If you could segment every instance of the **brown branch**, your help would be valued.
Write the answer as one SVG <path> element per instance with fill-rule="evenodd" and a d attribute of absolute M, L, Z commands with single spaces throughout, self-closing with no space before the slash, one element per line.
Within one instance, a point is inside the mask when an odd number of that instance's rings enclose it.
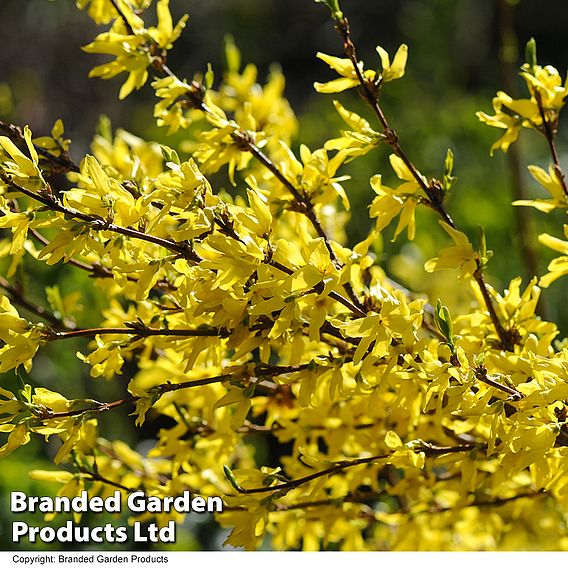
<path fill-rule="evenodd" d="M 345 53 L 352 63 L 356 75 L 360 84 L 360 92 L 363 98 L 371 107 L 377 116 L 383 130 L 385 140 L 392 148 L 396 155 L 400 157 L 416 181 L 427 197 L 429 204 L 450 227 L 458 229 L 443 204 L 443 193 L 439 183 L 434 180 L 427 182 L 425 177 L 421 174 L 403 149 L 399 142 L 398 136 L 390 124 L 379 102 L 380 83 L 366 79 L 362 73 L 355 45 L 352 39 L 348 19 L 343 17 L 335 20 L 335 26 L 343 41 Z M 494 308 L 481 272 L 479 261 L 475 279 L 482 293 L 483 298 L 498 336 L 501 342 L 502 348 L 508 351 L 512 351 L 517 339 L 516 335 L 503 327 Z"/>
<path fill-rule="evenodd" d="M 118 328 L 96 328 L 80 329 L 65 331 L 50 331 L 46 333 L 47 339 L 53 341 L 69 339 L 73 339 L 79 337 L 92 337 L 96 335 L 131 335 L 139 337 L 164 336 L 181 337 L 224 337 L 228 334 L 227 330 L 214 328 L 192 329 L 159 329 L 133 325 L 132 327 Z"/>
<path fill-rule="evenodd" d="M 89 272 L 92 278 L 98 278 L 102 279 L 107 278 L 115 278 L 111 270 L 100 264 L 96 263 L 90 264 L 73 258 L 69 258 L 67 263 L 87 272 Z M 49 245 L 49 240 L 34 229 L 30 228 L 29 233 L 39 242 L 45 246 Z M 171 290 L 176 290 L 175 286 L 164 278 L 156 283 L 155 288 L 159 288 Z M 139 282 L 134 276 L 126 276 L 127 280 L 131 282 Z"/>
<path fill-rule="evenodd" d="M 479 259 L 476 258 L 477 268 L 473 275 L 480 290 L 486 307 L 489 313 L 490 318 L 498 336 L 502 349 L 511 352 L 514 350 L 514 346 L 519 342 L 520 338 L 517 331 L 513 328 L 507 330 L 504 328 L 496 311 L 483 276 L 482 267 Z"/>
<path fill-rule="evenodd" d="M 336 21 L 336 28 L 343 40 L 345 53 L 352 63 L 361 88 L 360 93 L 375 113 L 382 127 L 385 141 L 391 146 L 396 155 L 400 157 L 428 198 L 431 205 L 447 224 L 455 228 L 455 224 L 443 206 L 441 199 L 434 187 L 426 182 L 424 177 L 418 170 L 401 146 L 397 134 L 390 124 L 379 102 L 379 91 L 380 85 L 366 79 L 362 73 L 355 45 L 352 40 L 348 19 L 345 17 L 341 20 Z"/>
<path fill-rule="evenodd" d="M 546 491 L 544 489 L 540 489 L 517 494 L 509 497 L 500 497 L 495 499 L 474 501 L 471 503 L 463 505 L 463 508 L 475 507 L 486 508 L 502 506 L 522 498 L 534 498 L 542 495 L 546 495 Z M 455 511 L 457 507 L 433 507 L 427 510 L 414 512 L 416 515 L 425 514 L 436 514 L 446 512 Z"/>
<path fill-rule="evenodd" d="M 110 1 L 114 8 L 117 12 L 120 18 L 123 22 L 127 30 L 129 35 L 135 35 L 135 33 L 125 14 L 123 13 L 116 0 L 110 0 Z"/>
<path fill-rule="evenodd" d="M 90 481 L 103 483 L 129 493 L 140 492 L 140 491 L 144 493 L 144 495 L 148 495 L 148 492 L 143 484 L 136 488 L 126 486 L 103 476 L 100 473 L 89 470 L 83 466 L 79 466 L 78 470 L 83 476 L 87 476 Z M 161 485 L 165 485 L 169 480 L 165 478 L 163 479 L 156 479 Z M 138 474 L 139 478 L 143 476 L 145 472 L 132 470 L 132 468 L 127 468 Z M 192 491 L 192 498 L 199 495 Z M 230 508 L 224 507 L 224 510 L 230 510 Z M 123 466 L 127 464 L 122 463 Z"/>
<path fill-rule="evenodd" d="M 252 138 L 246 131 L 238 130 L 232 134 L 234 141 L 243 149 L 248 151 L 282 183 L 294 198 L 299 211 L 309 219 L 316 232 L 322 239 L 333 263 L 339 267 L 344 266 L 337 257 L 325 232 L 316 214 L 314 206 L 309 197 L 284 175 L 273 161 L 255 144 Z M 194 107 L 209 115 L 214 116 L 213 111 L 207 107 L 202 98 L 195 94 L 188 95 L 189 101 Z M 364 307 L 355 293 L 350 282 L 346 282 L 344 286 L 346 292 L 354 306 L 362 313 L 366 315 Z M 177 79 L 176 75 L 168 68 L 163 57 L 156 59 L 156 66 L 163 74 Z"/>
<path fill-rule="evenodd" d="M 281 512 L 316 507 L 335 506 L 339 506 L 345 503 L 363 503 L 370 500 L 376 499 L 389 493 L 385 491 L 368 491 L 364 492 L 355 492 L 351 494 L 345 495 L 339 498 L 329 499 L 322 499 L 304 502 L 289 504 L 285 504 L 277 503 L 273 512 Z"/>
<path fill-rule="evenodd" d="M 332 291 L 327 295 L 340 303 L 349 309 L 352 313 L 361 318 L 367 316 L 366 312 L 361 309 L 357 306 L 341 295 L 334 291 Z M 271 259 L 268 264 L 289 275 L 291 275 L 295 272 L 281 263 L 277 261 Z M 320 283 L 314 287 L 314 290 L 320 294 L 323 290 L 323 285 Z"/>
<path fill-rule="evenodd" d="M 539 109 L 544 128 L 540 130 L 547 140 L 551 153 L 554 164 L 554 168 L 563 190 L 564 194 L 568 197 L 568 188 L 566 182 L 564 173 L 561 167 L 555 140 L 555 129 L 551 124 L 546 115 L 546 113 L 539 90 L 536 87 L 533 92 Z"/>
<path fill-rule="evenodd" d="M 19 186 L 9 179 L 5 180 L 15 190 L 46 206 L 49 210 L 59 212 L 67 216 L 78 219 L 88 224 L 91 229 L 98 231 L 108 231 L 155 244 L 164 248 L 194 262 L 199 262 L 201 259 L 193 250 L 190 246 L 165 239 L 134 229 L 113 224 L 109 221 L 94 215 L 89 215 L 66 207 L 59 202 L 52 194 L 45 191 L 41 193 L 37 193 L 26 188 Z"/>
<path fill-rule="evenodd" d="M 331 243 L 322 226 L 316 214 L 313 204 L 308 196 L 304 192 L 300 190 L 281 172 L 277 166 L 253 141 L 245 132 L 237 132 L 232 136 L 242 145 L 284 185 L 294 198 L 302 213 L 308 218 L 315 230 L 318 236 L 322 238 L 328 252 L 333 263 L 339 267 L 343 266 L 333 250 Z M 344 287 L 351 301 L 360 312 L 366 315 L 363 306 L 352 288 L 351 283 L 347 282 Z"/>
<path fill-rule="evenodd" d="M 101 265 L 95 264 L 90 264 L 71 258 L 67 262 L 67 263 L 90 273 L 92 277 L 99 278 L 113 278 L 112 272 L 108 269 Z M 51 242 L 37 231 L 37 230 L 30 228 L 29 233 L 40 243 L 45 246 L 46 246 Z M 133 277 L 128 277 L 129 280 L 136 281 Z"/>
<path fill-rule="evenodd" d="M 52 163 L 57 167 L 59 171 L 66 171 L 78 173 L 80 172 L 80 168 L 65 152 L 58 156 L 41 147 L 34 144 L 34 148 L 38 154 L 47 161 Z M 17 144 L 25 144 L 25 139 L 21 128 L 18 126 L 0 121 L 0 130 L 5 132 L 8 138 Z"/>
<path fill-rule="evenodd" d="M 103 483 L 124 491 L 131 493 L 138 491 L 143 491 L 146 493 L 143 489 L 139 488 L 134 488 L 128 487 L 124 485 L 104 477 L 97 473 L 90 471 L 83 467 L 78 467 L 78 471 L 83 475 L 89 477 L 91 481 Z"/>
<path fill-rule="evenodd" d="M 301 211 L 310 221 L 317 233 L 323 240 L 331 258 L 335 263 L 339 262 L 331 246 L 331 244 L 314 210 L 313 205 L 308 197 L 300 190 L 281 172 L 273 161 L 259 148 L 254 143 L 245 133 L 241 132 L 235 134 L 239 142 L 242 142 L 258 161 L 268 169 L 287 189 L 292 195 L 301 209 Z"/>
<path fill-rule="evenodd" d="M 12 285 L 4 278 L 0 275 L 0 287 L 8 294 L 11 301 L 47 322 L 56 329 L 73 329 L 65 322 L 47 309 L 29 300 L 23 295 L 22 290 Z"/>
<path fill-rule="evenodd" d="M 259 487 L 246 489 L 234 484 L 235 489 L 242 494 L 251 494 L 278 491 L 288 491 L 296 488 L 299 486 L 324 476 L 331 475 L 344 470 L 355 466 L 367 464 L 389 458 L 393 454 L 385 454 L 383 455 L 378 455 L 339 462 L 332 466 L 309 475 L 268 487 Z M 470 451 L 476 447 L 475 445 L 466 445 L 454 447 L 437 447 L 429 444 L 418 448 L 414 451 L 424 452 L 428 456 L 432 456 L 455 452 Z"/>
<path fill-rule="evenodd" d="M 71 411 L 54 412 L 49 409 L 45 409 L 38 415 L 38 419 L 42 421 L 46 421 L 65 418 L 70 418 L 84 414 L 99 414 L 118 408 L 135 403 L 142 397 L 136 396 L 131 396 L 110 402 L 97 402 L 94 406 L 87 408 L 71 410 Z"/>
<path fill-rule="evenodd" d="M 487 369 L 482 365 L 478 365 L 474 370 L 474 372 L 476 379 L 505 393 L 512 397 L 516 401 L 522 399 L 524 396 L 520 391 L 516 389 L 500 383 L 488 377 L 487 373 Z"/>
<path fill-rule="evenodd" d="M 35 417 L 41 421 L 74 417 L 88 413 L 95 414 L 99 414 L 138 402 L 144 395 L 136 396 L 132 395 L 124 398 L 109 402 L 97 402 L 89 408 L 77 409 L 61 412 L 54 412 L 49 409 L 44 409 Z M 148 396 L 157 395 L 158 398 L 167 393 L 185 389 L 230 381 L 250 379 L 252 376 L 239 376 L 230 372 L 214 376 L 191 380 L 179 383 L 166 382 L 153 387 L 147 394 Z M 266 365 L 261 365 L 254 369 L 254 377 L 270 377 L 298 372 L 308 367 L 308 365 L 288 366 Z M 275 385 L 271 392 L 275 392 L 280 386 Z M 264 386 L 270 386 L 263 383 L 257 383 L 257 385 Z"/>

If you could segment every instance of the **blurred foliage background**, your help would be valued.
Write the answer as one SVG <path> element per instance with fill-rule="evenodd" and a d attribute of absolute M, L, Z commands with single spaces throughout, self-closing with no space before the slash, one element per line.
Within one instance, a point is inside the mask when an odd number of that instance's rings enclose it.
<path fill-rule="evenodd" d="M 403 41 L 410 46 L 406 78 L 387 85 L 382 104 L 410 157 L 425 174 L 441 176 L 447 147 L 454 151 L 456 183 L 448 207 L 460 227 L 474 238 L 477 225 L 485 227 L 489 247 L 496 252 L 488 267 L 488 281 L 501 292 L 515 275 L 522 275 L 525 285 L 532 274 L 542 275 L 553 253 L 537 244 L 535 235 L 545 232 L 561 237 L 562 213 L 546 215 L 530 209 L 513 208 L 510 204 L 521 190 L 526 196 L 539 196 L 539 188 L 525 170 L 529 162 L 546 168 L 549 158 L 546 142 L 532 133 L 523 133 L 515 154 L 489 156 L 489 148 L 501 133 L 478 122 L 475 110 L 491 111 L 491 99 L 496 91 L 522 89 L 516 72 L 523 61 L 523 46 L 532 35 L 537 40 L 539 63 L 555 65 L 563 74 L 568 64 L 568 43 L 563 41 L 568 15 L 566 0 L 343 0 L 342 6 L 350 21 L 360 56 L 371 68 L 380 65 L 374 48 L 378 43 L 392 54 Z M 89 70 L 101 60 L 80 50 L 101 30 L 69 0 L 1 0 L 0 119 L 22 125 L 29 124 L 36 136 L 48 133 L 56 119 L 63 118 L 67 136 L 73 140 L 71 155 L 78 161 L 87 151 L 101 113 L 109 116 L 114 127 L 122 127 L 137 135 L 173 146 L 180 141 L 155 126 L 152 118 L 153 94 L 149 87 L 121 102 L 116 98 L 121 77 L 109 82 L 87 78 Z M 342 46 L 324 7 L 309 0 L 170 0 L 174 16 L 190 13 L 190 23 L 171 54 L 170 67 L 188 78 L 211 63 L 219 78 L 223 72 L 223 37 L 231 35 L 242 52 L 243 63 L 256 63 L 263 79 L 272 64 L 280 64 L 287 79 L 287 95 L 301 122 L 298 140 L 315 150 L 344 127 L 333 107 L 332 96 L 316 94 L 312 82 L 329 80 L 333 74 L 315 55 L 319 51 L 340 56 Z M 421 266 L 448 241 L 430 210 L 419 210 L 417 240 L 391 242 L 392 226 L 375 246 L 378 261 L 390 275 L 413 290 L 434 293 L 451 306 L 456 304 L 452 274 L 426 274 Z M 38 385 L 60 388 L 68 397 L 90 396 L 107 401 L 124 392 L 128 378 L 112 383 L 93 382 L 86 366 L 73 356 L 86 343 L 49 345 L 36 360 L 31 376 Z M 23 490 L 32 495 L 51 494 L 56 488 L 27 479 L 29 469 L 49 467 L 54 448 L 30 444 L 0 463 L 0 549 L 13 549 L 8 499 L 10 490 Z M 382 173 L 386 185 L 397 185 L 388 161 L 388 148 L 382 147 L 345 167 L 353 179 L 345 184 L 353 207 L 347 231 L 351 245 L 365 237 L 370 225 L 366 209 L 373 196 L 368 181 L 373 174 Z M 40 302 L 44 301 L 46 286 L 58 285 L 63 295 L 81 290 L 84 309 L 79 316 L 82 325 L 95 325 L 102 302 L 87 275 L 63 265 L 48 267 L 29 264 L 27 273 L 17 276 Z M 178 533 L 177 549 L 219 549 L 223 540 L 222 532 L 211 530 L 210 520 L 194 515 Z M 126 412 L 116 412 L 102 426 L 102 433 L 111 439 L 122 438 L 142 452 L 161 423 L 151 421 L 145 430 L 135 431 Z M 543 293 L 542 315 L 558 323 L 564 336 L 568 331 L 568 314 L 565 307 L 566 279 L 558 281 Z M 337 96 L 346 107 L 374 120 L 354 91 Z M 558 142 L 563 166 L 568 170 L 568 126 L 561 122 Z M 277 460 L 278 454 L 258 440 L 257 456 L 262 464 Z M 15 376 L 2 377 L 3 387 L 16 388 Z M 37 514 L 17 518 L 38 525 Z"/>

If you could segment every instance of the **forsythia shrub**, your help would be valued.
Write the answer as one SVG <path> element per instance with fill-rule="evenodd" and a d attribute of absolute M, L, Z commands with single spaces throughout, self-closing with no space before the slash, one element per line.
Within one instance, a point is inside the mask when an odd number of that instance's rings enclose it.
<path fill-rule="evenodd" d="M 314 84 L 321 94 L 357 89 L 370 108 L 366 119 L 333 101 L 347 128 L 321 148 L 292 150 L 297 128 L 295 115 L 283 95 L 284 77 L 276 70 L 259 86 L 255 66 L 242 67 L 237 47 L 227 42 L 228 69 L 217 86 L 212 71 L 185 80 L 167 66 L 167 54 L 184 28 L 186 17 L 174 25 L 167 0 L 76 0 L 97 23 L 112 25 L 84 49 L 111 57 L 90 74 L 104 79 L 126 73 L 120 99 L 150 81 L 158 99 L 154 113 L 157 123 L 173 132 L 190 129 L 182 146 L 191 156 L 183 160 L 175 149 L 142 140 L 123 131 L 95 136 L 91 155 L 72 161 L 61 121 L 56 122 L 50 136 L 35 138 L 30 129 L 2 123 L 0 142 L 0 252 L 12 259 L 0 285 L 0 372 L 21 368 L 29 371 L 36 353 L 47 343 L 89 337 L 88 348 L 77 354 L 95 378 L 112 380 L 134 368 L 123 398 L 106 402 L 66 399 L 63 380 L 60 393 L 24 384 L 15 394 L 0 387 L 0 430 L 8 435 L 0 451 L 4 457 L 37 436 L 62 440 L 53 462 L 66 468 L 31 475 L 61 483 L 60 495 L 127 493 L 141 489 L 151 496 L 176 496 L 186 489 L 201 495 L 223 495 L 225 508 L 216 521 L 232 530 L 227 543 L 255 550 L 268 535 L 272 548 L 314 550 L 489 549 L 568 548 L 568 350 L 555 325 L 534 314 L 542 288 L 568 273 L 568 240 L 541 234 L 541 243 L 559 253 L 546 274 L 524 285 L 515 277 L 502 293 L 487 284 L 485 273 L 489 256 L 483 236 L 474 243 L 453 221 L 444 199 L 454 182 L 452 152 L 447 153 L 441 180 L 424 174 L 405 151 L 381 102 L 382 91 L 404 76 L 408 50 L 403 44 L 392 57 L 380 45 L 370 68 L 359 59 L 346 18 L 336 0 L 324 0 L 343 44 L 343 56 L 317 54 L 330 81 Z M 551 197 L 514 203 L 547 212 L 568 207 L 568 190 L 555 145 L 558 117 L 568 90 L 555 67 L 538 65 L 532 40 L 521 72 L 528 96 L 519 100 L 499 91 L 493 101 L 494 115 L 478 112 L 480 120 L 505 132 L 492 148 L 506 151 L 524 128 L 541 133 L 551 149 L 551 167 L 528 166 L 532 175 Z M 452 315 L 442 299 L 415 296 L 387 277 L 368 249 L 387 226 L 396 223 L 395 235 L 415 236 L 415 209 L 429 206 L 449 244 L 424 265 L 427 271 L 446 270 L 458 287 L 471 287 L 477 302 Z M 97 328 L 84 328 L 73 318 L 24 298 L 11 279 L 22 262 L 66 263 L 89 273 L 106 306 Z M 378 173 L 370 181 L 370 215 L 377 222 L 367 239 L 350 248 L 345 245 L 342 210 L 349 210 L 349 178 L 340 172 L 344 163 L 387 148 L 399 186 L 389 188 Z M 96 427 L 120 407 L 130 407 L 137 425 L 163 414 L 173 426 L 160 429 L 147 456 L 135 452 L 122 441 L 101 439 Z M 281 467 L 270 468 L 256 461 L 250 434 L 267 436 L 280 447 Z M 246 199 L 214 190 L 207 176 L 224 168 L 233 184 L 244 185 Z M 158 25 L 147 28 L 143 16 L 155 4 Z M 71 189 L 58 188 L 54 174 L 64 172 Z M 179 515 L 162 512 L 157 520 L 163 524 Z M 35 323 L 22 316 L 22 310 L 35 312 Z"/>

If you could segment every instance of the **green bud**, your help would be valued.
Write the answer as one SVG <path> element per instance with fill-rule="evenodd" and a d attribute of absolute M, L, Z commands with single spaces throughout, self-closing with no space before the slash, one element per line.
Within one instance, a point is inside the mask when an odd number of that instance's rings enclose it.
<path fill-rule="evenodd" d="M 525 56 L 526 62 L 532 71 L 536 67 L 537 63 L 536 41 L 532 37 L 527 43 L 525 49 Z"/>
<path fill-rule="evenodd" d="M 241 492 L 242 490 L 234 474 L 228 465 L 224 464 L 223 469 L 224 473 L 227 479 L 235 490 Z"/>
<path fill-rule="evenodd" d="M 493 255 L 493 251 L 487 249 L 486 236 L 483 227 L 479 226 L 477 228 L 478 232 L 479 248 L 479 254 L 482 262 L 482 266 L 485 266 Z"/>
<path fill-rule="evenodd" d="M 485 359 L 485 355 L 484 353 L 480 353 L 478 354 L 474 354 L 473 359 L 474 366 L 480 366 L 484 364 Z"/>
<path fill-rule="evenodd" d="M 225 37 L 225 54 L 227 63 L 227 67 L 229 71 L 233 71 L 238 72 L 240 68 L 241 64 L 241 55 L 239 50 L 235 44 L 232 36 L 229 35 Z"/>
<path fill-rule="evenodd" d="M 444 191 L 448 191 L 450 189 L 457 179 L 456 177 L 452 176 L 454 165 L 454 155 L 451 149 L 448 149 L 446 155 L 444 163 L 443 186 Z"/>
<path fill-rule="evenodd" d="M 207 90 L 211 89 L 213 85 L 214 79 L 214 73 L 212 67 L 210 63 L 208 63 L 207 66 L 207 70 L 205 74 L 204 80 L 204 84 Z"/>
<path fill-rule="evenodd" d="M 505 403 L 503 400 L 496 400 L 488 406 L 487 411 L 486 409 L 486 414 L 491 415 L 500 414 L 504 411 L 504 407 Z"/>
<path fill-rule="evenodd" d="M 112 141 L 112 126 L 111 121 L 109 117 L 105 115 L 100 115 L 96 128 L 96 132 L 103 138 L 108 141 Z"/>
<path fill-rule="evenodd" d="M 325 4 L 329 9 L 334 20 L 339 20 L 343 19 L 343 14 L 340 8 L 339 4 L 339 0 L 315 0 L 315 2 Z"/>
<path fill-rule="evenodd" d="M 252 385 L 243 390 L 243 395 L 247 398 L 253 398 L 255 394 L 256 386 L 257 385 Z"/>
<path fill-rule="evenodd" d="M 21 366 L 15 370 L 18 380 L 20 387 L 17 398 L 22 401 L 26 402 L 30 402 L 33 395 L 33 389 L 31 385 L 32 380 L 30 376 L 26 370 Z"/>
<path fill-rule="evenodd" d="M 448 344 L 453 345 L 453 328 L 451 316 L 449 309 L 444 305 L 442 304 L 440 299 L 438 298 L 435 313 L 435 322 L 440 332 L 447 340 Z"/>
<path fill-rule="evenodd" d="M 447 151 L 445 160 L 444 165 L 444 174 L 447 175 L 451 175 L 453 170 L 454 162 L 454 155 L 451 149 L 448 148 Z"/>
<path fill-rule="evenodd" d="M 176 151 L 168 146 L 164 145 L 160 145 L 161 152 L 166 162 L 170 162 L 174 163 L 178 165 L 181 163 L 178 155 Z"/>

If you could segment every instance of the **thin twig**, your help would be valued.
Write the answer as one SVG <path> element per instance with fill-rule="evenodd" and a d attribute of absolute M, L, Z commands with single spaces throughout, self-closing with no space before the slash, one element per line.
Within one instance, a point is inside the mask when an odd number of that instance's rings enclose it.
<path fill-rule="evenodd" d="M 14 303 L 47 322 L 56 329 L 72 329 L 66 322 L 44 307 L 34 303 L 26 298 L 25 297 L 20 289 L 12 285 L 4 278 L 0 275 L 0 287 L 8 294 L 10 299 Z"/>
<path fill-rule="evenodd" d="M 49 409 L 45 409 L 35 417 L 41 421 L 46 421 L 73 417 L 88 413 L 93 414 L 99 414 L 137 403 L 144 395 L 134 395 L 109 402 L 95 402 L 91 407 L 59 412 L 54 412 Z M 230 381 L 251 380 L 251 375 L 244 373 L 241 377 L 233 371 L 214 376 L 177 383 L 168 382 L 157 385 L 148 392 L 146 396 L 158 396 L 158 398 L 167 393 L 202 386 Z M 271 377 L 295 373 L 304 369 L 309 365 L 288 366 L 266 365 L 259 365 L 252 372 L 255 377 Z M 276 392 L 281 386 L 274 385 L 272 392 Z M 258 383 L 261 387 L 264 383 Z"/>
<path fill-rule="evenodd" d="M 344 297 L 334 291 L 332 291 L 327 295 L 331 298 L 337 301 L 349 309 L 354 314 L 361 318 L 367 315 L 364 311 Z M 295 272 L 281 263 L 277 261 L 270 259 L 268 264 L 289 275 L 291 275 Z M 323 291 L 323 285 L 320 283 L 314 287 L 314 290 L 320 293 Z"/>
<path fill-rule="evenodd" d="M 127 30 L 129 35 L 135 35 L 135 31 L 133 29 L 126 16 L 122 11 L 116 0 L 110 0 L 110 1 L 120 17 L 124 24 Z"/>
<path fill-rule="evenodd" d="M 399 142 L 398 136 L 390 124 L 379 102 L 379 84 L 365 78 L 361 69 L 355 45 L 352 40 L 348 19 L 344 17 L 336 21 L 335 26 L 343 41 L 345 53 L 352 63 L 356 75 L 360 84 L 360 92 L 363 98 L 371 107 L 380 122 L 386 142 L 390 145 L 395 153 L 404 163 L 428 199 L 430 206 L 436 211 L 443 221 L 453 228 L 457 228 L 454 222 L 444 206 L 443 201 L 443 193 L 434 179 L 429 183 L 416 167 L 403 149 Z M 481 266 L 478 261 L 478 269 L 474 277 L 481 290 L 483 298 L 500 341 L 502 348 L 512 352 L 517 336 L 504 328 L 495 310 L 481 271 Z"/>
<path fill-rule="evenodd" d="M 67 154 L 62 152 L 60 155 L 55 155 L 44 148 L 34 144 L 34 147 L 37 153 L 47 161 L 53 163 L 61 171 L 67 171 L 76 173 L 80 172 L 80 167 Z M 25 144 L 25 139 L 21 127 L 1 121 L 0 122 L 0 130 L 4 131 L 7 135 L 14 143 Z"/>
<path fill-rule="evenodd" d="M 51 210 L 59 212 L 70 217 L 78 219 L 88 224 L 91 229 L 98 231 L 108 231 L 155 244 L 164 248 L 194 262 L 199 262 L 201 259 L 189 245 L 165 239 L 127 227 L 122 227 L 100 217 L 83 213 L 64 206 L 52 195 L 46 192 L 42 193 L 38 193 L 18 185 L 9 179 L 5 180 L 12 188 L 36 201 L 40 202 Z"/>
<path fill-rule="evenodd" d="M 502 506 L 520 499 L 536 497 L 547 494 L 543 488 L 538 490 L 521 493 L 509 497 L 505 497 L 486 500 L 479 500 L 463 505 L 462 508 L 477 507 L 482 508 L 486 508 Z M 455 511 L 457 507 L 433 507 L 424 511 L 416 511 L 414 515 L 429 514 L 436 514 L 446 512 Z"/>
<path fill-rule="evenodd" d="M 234 135 L 238 141 L 244 145 L 262 165 L 263 165 L 284 185 L 294 198 L 302 213 L 308 218 L 319 237 L 321 237 L 327 249 L 331 259 L 336 266 L 344 266 L 337 257 L 332 247 L 331 243 L 322 226 L 316 214 L 313 204 L 308 196 L 301 191 L 281 172 L 277 166 L 253 141 L 250 136 L 243 132 L 239 132 Z M 363 306 L 354 291 L 350 283 L 348 281 L 344 286 L 348 295 L 358 311 L 366 315 Z"/>
<path fill-rule="evenodd" d="M 98 473 L 90 471 L 83 467 L 79 467 L 78 470 L 81 474 L 88 477 L 91 481 L 103 483 L 124 491 L 131 493 L 138 491 L 145 491 L 140 488 L 136 488 L 128 487 L 118 482 L 114 481 L 102 476 Z"/>
<path fill-rule="evenodd" d="M 87 272 L 89 272 L 92 278 L 98 278 L 102 279 L 107 278 L 114 278 L 113 272 L 109 269 L 102 265 L 97 263 L 90 264 L 73 258 L 68 258 L 67 263 Z M 29 228 L 28 232 L 39 242 L 45 246 L 49 245 L 49 240 L 42 235 L 35 229 Z M 156 283 L 155 288 L 158 288 L 172 290 L 176 290 L 175 286 L 164 278 Z M 131 282 L 139 282 L 135 277 L 129 275 L 125 278 Z"/>
<path fill-rule="evenodd" d="M 518 390 L 514 388 L 502 384 L 490 378 L 487 374 L 487 369 L 482 365 L 478 365 L 474 370 L 474 372 L 476 379 L 507 394 L 511 397 L 516 401 L 521 399 L 525 396 Z"/>
<path fill-rule="evenodd" d="M 345 503 L 362 503 L 388 495 L 388 491 L 367 491 L 363 492 L 357 492 L 337 498 L 322 499 L 310 501 L 288 504 L 277 503 L 273 512 L 282 512 L 317 507 L 334 506 L 338 507 Z"/>
<path fill-rule="evenodd" d="M 158 329 L 134 325 L 133 327 L 117 328 L 96 328 L 80 329 L 65 331 L 52 331 L 47 333 L 47 339 L 50 341 L 73 339 L 79 337 L 92 337 L 98 335 L 130 335 L 140 337 L 162 336 L 179 337 L 224 337 L 229 333 L 225 330 L 216 328 L 190 329 Z"/>
<path fill-rule="evenodd" d="M 113 278 L 112 272 L 108 269 L 101 265 L 95 264 L 88 264 L 73 258 L 71 258 L 66 262 L 82 270 L 89 272 L 93 277 L 102 278 Z M 42 235 L 35 229 L 29 228 L 29 233 L 40 243 L 45 246 L 49 245 L 49 240 Z M 133 277 L 128 277 L 129 280 L 136 281 Z"/>
<path fill-rule="evenodd" d="M 546 112 L 543 104 L 541 94 L 536 87 L 533 92 L 536 100 L 544 127 L 541 131 L 544 135 L 548 143 L 554 164 L 554 168 L 563 190 L 564 194 L 568 197 L 568 189 L 563 170 L 561 166 L 555 140 L 555 133 L 553 128 L 546 115 Z"/>
<path fill-rule="evenodd" d="M 339 462 L 332 466 L 309 475 L 268 487 L 259 487 L 247 489 L 237 486 L 234 487 L 240 494 L 249 494 L 279 491 L 287 491 L 324 476 L 331 475 L 349 468 L 388 459 L 393 454 L 383 454 Z M 454 447 L 445 447 L 443 448 L 430 445 L 418 448 L 414 451 L 424 452 L 426 456 L 440 455 L 445 453 L 449 453 L 465 451 L 469 451 L 478 446 L 470 445 L 466 445 Z"/>

